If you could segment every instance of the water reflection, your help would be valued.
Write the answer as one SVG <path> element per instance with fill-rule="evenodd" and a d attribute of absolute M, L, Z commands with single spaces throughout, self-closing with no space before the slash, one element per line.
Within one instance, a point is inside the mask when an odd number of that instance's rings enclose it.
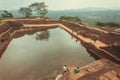
<path fill-rule="evenodd" d="M 26 34 L 28 35 L 33 35 L 37 32 L 30 32 L 28 33 Z"/>
<path fill-rule="evenodd" d="M 48 41 L 48 40 L 50 36 L 50 31 L 46 30 L 48 31 L 41 31 L 39 34 L 37 31 L 36 36 L 36 38 L 35 36 L 36 40 L 44 40 Z"/>
<path fill-rule="evenodd" d="M 52 73 L 56 70 L 58 70 L 62 69 L 62 65 L 67 64 L 65 65 L 71 66 L 75 65 L 78 66 L 82 66 L 91 62 L 94 61 L 94 58 L 89 56 L 88 52 L 86 50 L 80 43 L 81 42 L 76 42 L 76 40 L 75 38 L 71 39 L 71 35 L 69 34 L 65 31 L 59 28 L 55 28 L 57 29 L 52 29 L 45 31 L 41 31 L 36 33 L 32 35 L 25 35 L 19 38 L 15 39 L 13 39 L 10 43 L 8 47 L 2 56 L 0 62 L 0 80 L 40 80 L 40 77 L 42 77 L 45 75 L 51 74 Z M 36 41 L 38 40 L 49 40 L 47 41 Z M 38 39 L 35 39 L 36 38 Z"/>
<path fill-rule="evenodd" d="M 97 60 L 101 58 L 99 57 L 94 53 L 88 49 L 85 48 L 89 55 L 89 57 L 93 57 L 96 61 Z M 74 37 L 71 33 L 71 39 L 77 39 L 74 41 L 79 42 L 79 39 L 75 38 Z M 79 43 L 84 46 L 82 42 Z"/>

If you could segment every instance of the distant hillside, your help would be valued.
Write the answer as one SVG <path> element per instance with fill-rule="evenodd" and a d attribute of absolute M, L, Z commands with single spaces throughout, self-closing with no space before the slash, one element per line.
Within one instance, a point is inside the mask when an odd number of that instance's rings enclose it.
<path fill-rule="evenodd" d="M 88 23 L 93 24 L 96 22 L 100 21 L 101 22 L 112 22 L 110 21 L 115 22 L 119 22 L 120 24 L 120 10 L 111 10 L 99 8 L 83 8 L 85 9 L 81 9 L 69 10 L 57 10 L 59 11 L 55 10 L 57 11 L 53 10 L 49 10 L 48 16 L 55 19 L 59 19 L 59 17 L 64 15 L 67 16 L 76 16 L 80 17 L 83 21 Z M 21 17 L 24 15 L 19 14 L 18 11 L 19 10 L 11 10 L 13 11 L 9 11 L 16 17 Z M 0 10 L 0 15 L 3 11 L 4 10 Z"/>
<path fill-rule="evenodd" d="M 67 11 L 50 11 L 48 15 L 51 17 L 55 18 L 56 19 L 57 19 L 61 16 L 65 15 L 66 16 L 78 16 L 79 17 L 85 22 L 93 24 L 96 22 L 100 21 L 101 22 L 111 22 L 111 21 L 115 22 L 119 22 L 120 24 L 120 13 L 119 15 L 120 11 L 120 10 L 99 10 L 101 11 L 98 10 L 94 11 L 96 10 L 89 11 L 91 10 L 86 11 L 88 10 L 69 10 Z"/>

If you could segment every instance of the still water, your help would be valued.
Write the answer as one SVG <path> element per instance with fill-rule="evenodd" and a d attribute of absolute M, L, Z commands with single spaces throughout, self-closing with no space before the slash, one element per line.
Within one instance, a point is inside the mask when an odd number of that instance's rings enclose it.
<path fill-rule="evenodd" d="M 46 32 L 43 32 L 43 34 L 40 32 L 35 32 L 37 33 L 27 35 L 27 34 L 23 36 L 12 40 L 8 47 L 2 56 L 0 60 L 0 80 L 39 80 L 40 77 L 54 72 L 56 70 L 61 70 L 63 65 L 65 64 L 69 66 L 75 65 L 76 66 L 82 66 L 91 62 L 94 61 L 94 58 L 90 56 L 86 50 L 80 43 L 79 40 L 77 43 L 75 38 L 71 38 L 71 37 L 72 36 L 62 29 L 58 28 L 54 28 L 56 29 L 50 29 Z M 38 37 L 41 35 L 43 37 Z M 43 35 L 44 33 L 45 35 L 45 36 Z"/>

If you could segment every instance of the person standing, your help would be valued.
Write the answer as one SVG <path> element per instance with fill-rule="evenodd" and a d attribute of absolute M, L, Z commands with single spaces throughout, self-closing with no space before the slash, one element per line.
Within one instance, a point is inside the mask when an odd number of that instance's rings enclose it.
<path fill-rule="evenodd" d="M 67 72 L 69 72 L 69 68 L 68 70 L 67 65 L 64 65 L 63 68 L 63 75 Z"/>
<path fill-rule="evenodd" d="M 67 72 L 67 66 L 65 64 L 63 67 L 63 74 Z"/>
<path fill-rule="evenodd" d="M 96 42 L 98 38 L 99 37 L 95 36 L 93 38 L 94 42 Z"/>

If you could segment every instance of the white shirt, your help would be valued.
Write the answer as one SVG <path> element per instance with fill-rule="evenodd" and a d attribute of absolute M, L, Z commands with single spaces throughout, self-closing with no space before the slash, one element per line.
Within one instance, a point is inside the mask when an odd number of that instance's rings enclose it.
<path fill-rule="evenodd" d="M 67 71 L 67 67 L 65 66 L 63 66 L 63 70 L 66 71 Z"/>

